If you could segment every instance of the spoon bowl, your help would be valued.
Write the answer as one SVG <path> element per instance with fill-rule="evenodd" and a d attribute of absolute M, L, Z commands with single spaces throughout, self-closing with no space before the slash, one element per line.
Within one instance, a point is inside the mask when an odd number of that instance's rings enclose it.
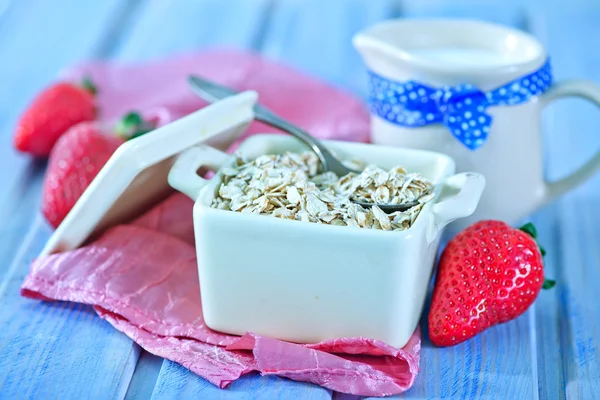
<path fill-rule="evenodd" d="M 393 204 L 387 204 L 369 203 L 363 202 L 353 201 L 354 203 L 359 205 L 365 208 L 369 208 L 373 206 L 373 205 L 377 205 L 382 211 L 389 214 L 398 211 L 404 211 L 413 207 L 419 204 L 419 201 L 414 201 L 409 203 L 397 204 L 399 205 Z"/>

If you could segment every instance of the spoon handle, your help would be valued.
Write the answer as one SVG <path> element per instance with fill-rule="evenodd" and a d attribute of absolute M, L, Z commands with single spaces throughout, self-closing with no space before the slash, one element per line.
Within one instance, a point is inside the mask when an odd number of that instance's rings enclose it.
<path fill-rule="evenodd" d="M 346 167 L 335 157 L 315 138 L 307 132 L 280 117 L 262 105 L 256 104 L 254 107 L 255 118 L 260 121 L 289 133 L 302 141 L 310 147 L 317 155 L 322 165 L 324 171 L 331 171 L 339 176 L 343 176 L 351 172 L 357 172 Z M 201 78 L 197 76 L 191 75 L 188 80 L 194 92 L 207 101 L 214 102 L 229 96 L 235 95 L 237 91 L 219 84 Z"/>
<path fill-rule="evenodd" d="M 338 176 L 344 176 L 351 172 L 359 173 L 359 171 L 355 171 L 345 166 L 324 146 L 314 137 L 302 129 L 285 120 L 260 104 L 254 105 L 255 118 L 258 120 L 291 134 L 305 143 L 317 154 L 323 166 L 323 171 L 332 171 Z"/>
<path fill-rule="evenodd" d="M 270 110 L 259 104 L 254 106 L 255 117 L 256 119 L 291 134 L 302 141 L 312 149 L 317 155 L 323 165 L 324 171 L 331 170 L 332 160 L 336 161 L 328 150 L 321 145 L 318 141 L 305 131 L 278 116 Z"/>

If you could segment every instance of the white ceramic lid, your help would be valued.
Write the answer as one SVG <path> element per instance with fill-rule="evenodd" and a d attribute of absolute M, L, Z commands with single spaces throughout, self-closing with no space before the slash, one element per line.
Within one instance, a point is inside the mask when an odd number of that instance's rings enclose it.
<path fill-rule="evenodd" d="M 247 91 L 210 105 L 137 138 L 132 139 L 121 145 L 98 174 L 48 241 L 41 254 L 45 255 L 74 249 L 111 226 L 129 220 L 173 191 L 167 180 L 168 173 L 177 155 L 188 148 L 200 144 L 206 144 L 224 151 L 243 133 L 254 117 L 253 108 L 257 100 L 257 92 Z"/>

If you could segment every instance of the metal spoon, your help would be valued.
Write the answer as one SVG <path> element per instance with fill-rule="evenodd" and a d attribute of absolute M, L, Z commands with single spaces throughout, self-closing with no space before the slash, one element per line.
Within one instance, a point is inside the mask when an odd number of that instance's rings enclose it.
<path fill-rule="evenodd" d="M 254 109 L 255 119 L 270 125 L 291 134 L 302 141 L 312 149 L 318 157 L 322 165 L 324 171 L 331 171 L 340 177 L 344 176 L 351 172 L 359 174 L 362 172 L 347 167 L 340 161 L 319 141 L 307 132 L 302 129 L 283 119 L 265 107 L 259 104 L 255 104 Z M 191 74 L 187 79 L 193 90 L 200 98 L 211 103 L 239 93 L 232 89 Z M 418 200 L 410 203 L 398 204 L 376 204 L 381 210 L 387 213 L 406 210 L 418 204 Z M 373 203 L 369 203 L 352 201 L 366 208 L 372 207 Z"/>

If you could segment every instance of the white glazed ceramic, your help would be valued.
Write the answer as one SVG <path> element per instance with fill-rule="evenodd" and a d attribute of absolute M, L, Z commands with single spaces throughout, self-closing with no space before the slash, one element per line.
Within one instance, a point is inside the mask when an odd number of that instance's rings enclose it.
<path fill-rule="evenodd" d="M 540 114 L 543 108 L 556 99 L 573 96 L 584 98 L 600 106 L 600 87 L 592 82 L 577 80 L 554 84 L 549 91 L 527 103 L 511 106 L 491 107 L 486 111 L 494 118 L 487 142 L 475 151 L 469 150 L 451 135 L 443 125 L 439 124 L 416 128 L 406 128 L 394 125 L 373 114 L 371 118 L 372 142 L 379 144 L 429 150 L 448 154 L 456 161 L 457 171 L 474 171 L 484 175 L 487 183 L 476 213 L 451 225 L 450 231 L 456 231 L 477 220 L 492 218 L 516 223 L 557 196 L 562 194 L 583 182 L 600 168 L 600 152 L 578 170 L 558 182 L 548 182 L 544 180 L 542 148 L 540 137 Z M 545 62 L 547 55 L 541 43 L 529 34 L 499 25 L 469 20 L 415 20 L 388 20 L 358 33 L 352 41 L 369 69 L 390 79 L 399 81 L 416 80 L 433 87 L 471 83 L 486 92 L 537 69 Z M 459 63 L 434 61 L 422 54 L 429 49 L 455 47 L 488 50 L 504 60 L 494 63 Z"/>
<path fill-rule="evenodd" d="M 475 210 L 485 183 L 482 175 L 469 173 L 453 175 L 455 166 L 451 158 L 437 153 L 346 142 L 324 141 L 340 158 L 357 157 L 385 168 L 401 164 L 411 171 L 418 171 L 436 184 L 436 199 L 425 205 L 413 226 L 406 231 L 392 232 L 317 224 L 215 209 L 209 206 L 220 183 L 221 175 L 219 170 L 211 181 L 203 179 L 195 173 L 203 165 L 217 170 L 234 162 L 233 157 L 205 145 L 189 149 L 180 155 L 169 174 L 169 184 L 195 200 L 193 212 L 203 312 L 207 326 L 215 330 L 235 334 L 250 332 L 299 343 L 311 343 L 334 338 L 363 336 L 381 340 L 396 347 L 403 346 L 415 330 L 421 313 L 443 227 L 452 220 L 467 216 Z M 251 159 L 267 153 L 307 150 L 296 138 L 278 135 L 255 135 L 243 142 L 238 150 Z"/>
<path fill-rule="evenodd" d="M 88 187 L 57 229 L 53 233 L 42 251 L 40 256 L 74 249 L 100 234 L 109 227 L 125 222 L 148 210 L 148 207 L 173 192 L 167 181 L 167 177 L 176 156 L 181 152 L 195 145 L 206 143 L 217 148 L 226 149 L 243 133 L 254 117 L 253 108 L 257 99 L 257 92 L 248 91 L 226 99 L 199 110 L 139 137 L 123 143 L 112 156 Z"/>

